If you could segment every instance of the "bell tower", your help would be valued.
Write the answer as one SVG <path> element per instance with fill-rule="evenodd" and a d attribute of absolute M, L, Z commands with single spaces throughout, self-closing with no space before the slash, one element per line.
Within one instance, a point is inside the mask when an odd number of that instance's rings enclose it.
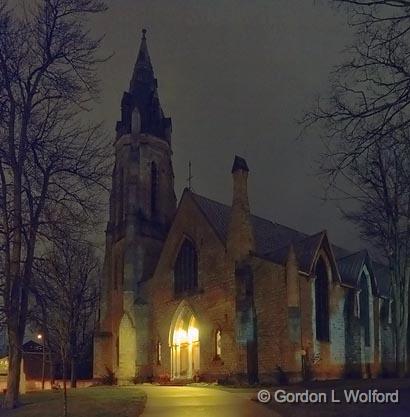
<path fill-rule="evenodd" d="M 94 355 L 94 375 L 98 377 L 107 374 L 107 369 L 113 371 L 120 381 L 126 381 L 135 376 L 143 376 L 147 373 L 148 331 L 147 305 L 139 291 L 139 284 L 151 278 L 160 255 L 165 239 L 176 209 L 176 199 L 174 191 L 174 177 L 172 165 L 171 134 L 171 119 L 165 117 L 159 101 L 157 81 L 155 77 L 148 50 L 145 29 L 144 29 L 128 92 L 123 93 L 121 104 L 121 118 L 116 125 L 116 135 L 114 145 L 115 157 L 109 206 L 109 219 L 106 231 L 106 244 L 102 282 L 99 331 L 95 338 Z"/>
<path fill-rule="evenodd" d="M 176 205 L 176 200 L 174 190 L 174 178 L 171 159 L 171 119 L 164 116 L 160 103 L 158 93 L 158 84 L 154 74 L 147 46 L 146 33 L 144 28 L 138 54 L 128 92 L 124 92 L 121 102 L 121 120 L 117 122 L 115 148 L 116 160 L 113 177 L 113 191 L 111 195 L 110 206 L 114 211 L 110 214 L 110 220 L 111 226 L 118 226 L 125 220 L 138 217 L 141 234 L 160 237 L 161 232 L 166 232 L 173 217 Z"/>

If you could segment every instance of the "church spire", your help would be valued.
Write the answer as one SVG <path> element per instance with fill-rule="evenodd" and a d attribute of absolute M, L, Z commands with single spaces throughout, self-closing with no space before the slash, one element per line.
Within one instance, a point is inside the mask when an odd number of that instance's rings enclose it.
<path fill-rule="evenodd" d="M 148 49 L 146 36 L 147 30 L 143 28 L 142 32 L 142 36 L 139 50 L 134 68 L 133 75 L 130 84 L 130 93 L 134 92 L 139 82 L 146 84 L 153 84 L 156 88 L 155 82 L 154 73 L 150 58 Z"/>
<path fill-rule="evenodd" d="M 146 35 L 147 30 L 143 28 L 141 41 L 128 92 L 124 92 L 121 104 L 121 120 L 116 124 L 117 138 L 125 134 L 132 134 L 137 135 L 141 133 L 153 135 L 158 138 L 164 139 L 169 142 L 172 128 L 170 118 L 166 118 L 161 107 L 157 89 L 158 85 L 154 73 L 148 49 Z"/>

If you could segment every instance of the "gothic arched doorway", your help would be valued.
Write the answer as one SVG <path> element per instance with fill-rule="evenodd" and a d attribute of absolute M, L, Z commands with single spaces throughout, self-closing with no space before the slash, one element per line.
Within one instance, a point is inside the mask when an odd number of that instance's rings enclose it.
<path fill-rule="evenodd" d="M 200 366 L 200 346 L 198 322 L 193 312 L 186 302 L 182 302 L 175 313 L 171 324 L 170 333 L 171 361 L 171 374 L 173 379 L 191 379 L 199 372 Z"/>

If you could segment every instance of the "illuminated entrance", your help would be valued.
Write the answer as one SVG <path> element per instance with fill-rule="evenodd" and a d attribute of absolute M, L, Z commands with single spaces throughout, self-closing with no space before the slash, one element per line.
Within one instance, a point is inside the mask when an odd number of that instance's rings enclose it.
<path fill-rule="evenodd" d="M 198 323 L 192 311 L 187 303 L 183 302 L 178 308 L 175 314 L 171 325 L 170 334 L 171 358 L 171 373 L 173 379 L 189 379 L 193 378 L 195 374 L 199 372 L 200 366 L 200 347 Z"/>

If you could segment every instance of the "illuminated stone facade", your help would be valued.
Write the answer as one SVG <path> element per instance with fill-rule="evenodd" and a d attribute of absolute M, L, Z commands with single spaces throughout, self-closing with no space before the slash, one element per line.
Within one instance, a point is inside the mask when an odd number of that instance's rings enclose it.
<path fill-rule="evenodd" d="M 391 315 L 386 271 L 382 266 L 372 263 L 366 251 L 354 253 L 331 244 L 325 231 L 312 235 L 308 235 L 251 214 L 247 190 L 248 167 L 244 159 L 236 157 L 232 168 L 233 193 L 232 206 L 226 206 L 185 189 L 177 208 L 174 190 L 171 142 L 171 122 L 162 112 L 144 32 L 129 91 L 123 95 L 121 117 L 117 129 L 109 221 L 107 227 L 99 327 L 94 346 L 94 375 L 99 378 L 113 370 L 121 384 L 135 379 L 214 380 L 258 382 L 351 376 L 367 377 L 391 371 L 394 350 L 391 344 Z"/>

